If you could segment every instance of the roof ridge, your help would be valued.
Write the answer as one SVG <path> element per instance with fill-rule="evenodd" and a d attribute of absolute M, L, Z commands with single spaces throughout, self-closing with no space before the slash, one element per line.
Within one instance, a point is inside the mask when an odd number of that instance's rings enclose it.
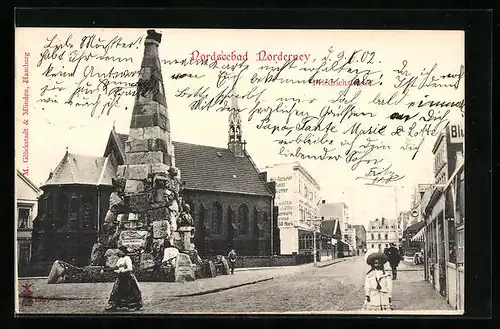
<path fill-rule="evenodd" d="M 108 158 L 109 160 L 109 154 L 105 159 L 104 164 L 103 164 L 99 178 L 97 182 L 97 185 L 101 185 L 102 180 L 105 172 L 107 168 Z"/>
<path fill-rule="evenodd" d="M 70 155 L 68 152 L 66 158 L 66 159 L 69 163 L 69 166 L 70 172 L 72 176 L 73 181 L 77 181 L 75 175 L 75 173 L 72 161 L 71 160 L 75 160 L 75 158 L 71 153 L 71 159 L 70 159 Z"/>
<path fill-rule="evenodd" d="M 117 144 L 118 150 L 119 151 L 122 158 L 125 162 L 126 157 L 126 153 L 124 148 L 125 146 L 126 145 L 122 145 L 122 143 L 120 139 L 120 135 L 119 133 L 118 133 L 113 129 L 111 133 L 112 133 L 114 139 L 116 144 Z M 129 134 L 120 134 L 122 135 L 127 137 L 128 139 Z"/>
<path fill-rule="evenodd" d="M 36 192 L 38 192 L 42 190 L 38 187 L 26 176 L 18 169 L 16 169 L 17 173 L 17 175 L 31 187 Z"/>

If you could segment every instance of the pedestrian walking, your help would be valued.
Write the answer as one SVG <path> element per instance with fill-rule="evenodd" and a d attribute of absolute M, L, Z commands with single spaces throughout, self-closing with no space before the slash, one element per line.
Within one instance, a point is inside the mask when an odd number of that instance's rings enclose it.
<path fill-rule="evenodd" d="M 228 256 L 230 268 L 231 274 L 234 274 L 235 265 L 237 257 L 237 255 L 234 248 L 229 252 Z"/>
<path fill-rule="evenodd" d="M 388 259 L 388 261 L 392 270 L 392 278 L 393 280 L 397 279 L 397 268 L 400 262 L 401 258 L 399 251 L 396 247 L 394 243 L 390 243 L 390 244 L 389 248 L 385 249 L 384 252 L 386 255 Z"/>
<path fill-rule="evenodd" d="M 142 295 L 138 285 L 137 279 L 133 273 L 133 267 L 131 259 L 128 255 L 126 246 L 120 246 L 118 254 L 119 258 L 116 264 L 114 272 L 118 274 L 117 278 L 114 283 L 110 296 L 106 310 L 116 310 L 118 307 L 127 308 L 131 310 L 139 310 L 142 306 Z"/>
<path fill-rule="evenodd" d="M 370 311 L 388 311 L 392 310 L 392 281 L 390 273 L 386 273 L 384 269 L 384 265 L 388 260 L 387 256 L 381 252 L 372 252 L 366 256 L 366 263 L 371 266 L 371 268 L 366 275 L 364 287 L 365 289 L 365 299 L 363 305 L 363 310 Z"/>

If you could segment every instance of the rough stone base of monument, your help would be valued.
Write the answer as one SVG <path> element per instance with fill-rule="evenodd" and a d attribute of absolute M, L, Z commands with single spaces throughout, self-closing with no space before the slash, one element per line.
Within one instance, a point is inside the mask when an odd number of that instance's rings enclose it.
<path fill-rule="evenodd" d="M 147 269 L 140 269 L 134 270 L 134 274 L 139 282 L 176 282 L 192 281 L 196 279 L 215 277 L 217 274 L 213 261 L 203 261 L 201 265 L 191 264 L 189 269 L 185 266 L 176 273 L 176 267 L 172 266 L 157 266 Z M 116 279 L 117 275 L 111 268 L 104 266 L 88 266 L 80 268 L 65 262 L 56 260 L 51 268 L 47 282 L 50 284 L 75 283 L 85 283 L 112 282 Z"/>

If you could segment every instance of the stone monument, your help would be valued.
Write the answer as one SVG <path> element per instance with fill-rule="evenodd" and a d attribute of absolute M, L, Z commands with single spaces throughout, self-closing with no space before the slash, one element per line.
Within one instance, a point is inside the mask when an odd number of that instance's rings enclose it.
<path fill-rule="evenodd" d="M 132 260 L 135 270 L 156 271 L 161 277 L 163 268 L 170 265 L 175 271 L 173 276 L 178 281 L 189 281 L 195 279 L 195 269 L 197 265 L 201 272 L 209 272 L 206 276 L 215 276 L 214 263 L 210 261 L 202 262 L 197 253 L 193 241 L 195 230 L 190 208 L 182 198 L 181 174 L 175 166 L 175 156 L 170 131 L 170 125 L 158 49 L 162 35 L 152 30 L 148 30 L 133 109 L 128 140 L 125 144 L 125 164 L 118 166 L 113 184 L 116 190 L 110 194 L 109 207 L 105 217 L 104 224 L 92 249 L 90 266 L 84 271 L 71 268 L 66 263 L 56 261 L 51 281 L 55 282 L 63 269 L 68 281 L 82 281 L 75 275 L 71 276 L 68 272 L 75 273 L 92 281 L 109 280 L 101 275 L 105 269 L 111 269 L 117 261 L 117 247 L 125 246 Z M 177 249 L 176 258 L 168 262 L 164 262 L 173 247 Z M 205 270 L 200 270 L 205 265 Z"/>

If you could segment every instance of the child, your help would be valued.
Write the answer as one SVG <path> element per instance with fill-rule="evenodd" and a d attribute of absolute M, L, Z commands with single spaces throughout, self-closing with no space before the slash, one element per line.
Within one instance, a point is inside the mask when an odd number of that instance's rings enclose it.
<path fill-rule="evenodd" d="M 366 274 L 365 283 L 365 300 L 363 306 L 363 310 L 372 311 L 387 311 L 392 310 L 392 282 L 391 273 L 386 273 L 384 269 L 384 265 L 388 260 L 386 254 L 379 252 L 373 252 L 366 259 L 367 264 L 371 266 L 370 271 Z"/>

